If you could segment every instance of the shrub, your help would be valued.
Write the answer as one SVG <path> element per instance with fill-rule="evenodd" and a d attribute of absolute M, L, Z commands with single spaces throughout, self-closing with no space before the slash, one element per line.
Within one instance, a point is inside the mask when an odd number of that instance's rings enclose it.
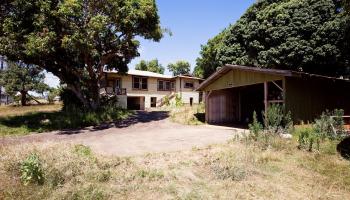
<path fill-rule="evenodd" d="M 263 130 L 263 125 L 258 121 L 256 112 L 254 110 L 253 117 L 253 121 L 252 123 L 247 126 L 249 126 L 250 136 L 252 138 L 256 141 L 257 141 L 260 134 Z"/>
<path fill-rule="evenodd" d="M 182 97 L 181 96 L 177 94 L 175 97 L 175 103 L 176 107 L 180 107 L 184 105 L 183 104 Z"/>
<path fill-rule="evenodd" d="M 298 136 L 298 144 L 299 142 L 298 148 L 301 149 L 305 149 L 311 152 L 312 151 L 316 148 L 317 151 L 321 150 L 320 149 L 320 145 L 322 137 L 317 133 L 313 127 L 308 127 L 301 130 Z"/>
<path fill-rule="evenodd" d="M 44 175 L 41 162 L 38 155 L 33 153 L 34 154 L 30 154 L 21 164 L 21 169 L 20 167 L 21 175 L 21 179 L 24 184 L 24 185 L 28 185 L 29 183 L 33 183 L 40 184 L 40 185 L 44 183 Z"/>
<path fill-rule="evenodd" d="M 170 106 L 170 101 L 169 96 L 165 96 L 163 100 L 164 104 L 164 105 L 169 106 Z"/>
<path fill-rule="evenodd" d="M 327 111 L 323 112 L 321 116 L 317 119 L 315 120 L 314 127 L 315 131 L 321 138 L 323 140 L 327 138 L 332 140 L 337 139 L 344 137 L 344 121 L 342 117 L 344 115 L 344 111 L 336 109 L 332 112 Z"/>
<path fill-rule="evenodd" d="M 265 129 L 272 133 L 279 134 L 284 134 L 288 133 L 293 126 L 293 124 L 291 116 L 291 112 L 286 113 L 284 107 L 278 104 L 271 104 L 267 110 L 262 112 L 262 116 L 264 117 L 264 123 Z"/>

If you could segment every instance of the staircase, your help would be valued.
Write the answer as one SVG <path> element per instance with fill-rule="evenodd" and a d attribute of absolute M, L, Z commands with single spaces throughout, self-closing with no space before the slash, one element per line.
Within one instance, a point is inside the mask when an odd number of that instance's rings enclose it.
<path fill-rule="evenodd" d="M 168 98 L 170 102 L 176 95 L 175 91 L 174 93 L 173 91 L 172 93 L 168 95 L 157 101 L 157 103 L 159 106 L 157 107 L 161 107 L 164 106 L 166 102 L 165 101 L 166 98 Z"/>

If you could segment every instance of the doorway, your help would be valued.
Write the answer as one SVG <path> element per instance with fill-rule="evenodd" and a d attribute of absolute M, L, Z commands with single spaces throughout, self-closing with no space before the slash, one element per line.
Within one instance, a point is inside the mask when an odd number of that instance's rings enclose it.
<path fill-rule="evenodd" d="M 192 108 L 193 104 L 193 97 L 190 97 L 190 105 Z"/>
<path fill-rule="evenodd" d="M 151 97 L 151 107 L 154 108 L 156 107 L 157 102 L 157 98 L 155 97 Z"/>

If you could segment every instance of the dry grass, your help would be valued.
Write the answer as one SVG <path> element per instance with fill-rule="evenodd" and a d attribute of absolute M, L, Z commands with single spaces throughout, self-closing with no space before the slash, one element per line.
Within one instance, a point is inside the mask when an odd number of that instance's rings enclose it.
<path fill-rule="evenodd" d="M 0 148 L 0 199 L 157 199 L 347 199 L 350 195 L 350 179 L 349 162 L 332 153 L 310 153 L 297 150 L 294 141 L 276 141 L 272 147 L 264 151 L 256 145 L 240 141 L 232 140 L 226 144 L 211 146 L 205 148 L 173 153 L 153 154 L 134 157 L 105 157 L 91 153 L 88 149 L 66 144 L 24 145 Z M 19 164 L 32 152 L 37 152 L 41 159 L 45 176 L 45 183 L 41 186 L 35 185 L 23 186 L 20 180 Z"/>
<path fill-rule="evenodd" d="M 43 112 L 50 112 L 57 111 L 61 110 L 62 106 L 61 104 L 53 104 L 51 105 L 42 105 L 22 106 L 0 106 L 0 117 L 4 117 L 13 116 L 23 115 L 28 113 Z"/>
<path fill-rule="evenodd" d="M 205 118 L 205 114 L 204 105 L 202 104 L 198 105 L 191 106 L 187 105 L 186 105 L 179 107 L 170 107 L 166 108 L 170 113 L 171 120 L 178 123 L 188 125 L 200 125 L 204 124 Z"/>

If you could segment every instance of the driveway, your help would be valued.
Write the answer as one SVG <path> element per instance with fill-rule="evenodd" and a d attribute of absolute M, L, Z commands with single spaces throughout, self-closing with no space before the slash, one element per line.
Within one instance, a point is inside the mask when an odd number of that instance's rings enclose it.
<path fill-rule="evenodd" d="M 72 131 L 59 131 L 19 137 L 4 138 L 0 140 L 0 144 L 13 144 L 27 142 L 37 143 L 64 141 L 76 144 L 83 144 L 89 146 L 97 153 L 108 155 L 127 156 L 158 152 L 165 152 L 192 149 L 194 147 L 202 147 L 211 144 L 226 142 L 236 134 L 240 133 L 244 130 L 227 127 L 213 126 L 209 125 L 193 126 L 183 125 L 171 122 L 167 112 L 157 111 L 150 112 L 144 111 L 138 111 L 135 115 L 124 121 L 116 124 L 111 124 L 93 128 L 87 128 L 82 130 Z"/>

